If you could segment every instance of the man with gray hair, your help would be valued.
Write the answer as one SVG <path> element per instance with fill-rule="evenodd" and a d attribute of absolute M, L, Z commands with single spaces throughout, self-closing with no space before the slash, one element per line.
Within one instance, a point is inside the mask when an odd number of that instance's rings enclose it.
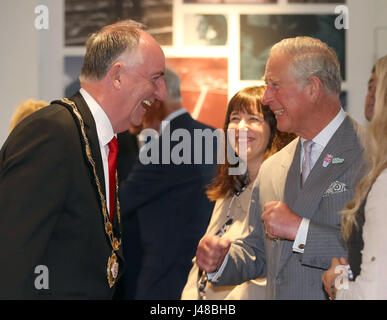
<path fill-rule="evenodd" d="M 86 43 L 86 53 L 80 79 L 82 89 L 72 97 L 54 101 L 47 107 L 34 113 L 16 126 L 1 149 L 0 156 L 0 264 L 0 299 L 112 299 L 118 279 L 123 274 L 123 267 L 120 211 L 117 196 L 118 188 L 116 170 L 117 141 L 116 134 L 141 123 L 145 110 L 156 100 L 163 100 L 166 95 L 164 79 L 165 58 L 161 48 L 153 38 L 142 29 L 142 25 L 130 20 L 106 26 L 92 35 Z"/>
<path fill-rule="evenodd" d="M 132 168 L 127 178 L 120 186 L 120 200 L 124 231 L 123 242 L 124 257 L 130 264 L 119 286 L 116 299 L 180 299 L 192 262 L 198 242 L 206 230 L 212 211 L 213 206 L 206 197 L 205 187 L 215 175 L 216 154 L 211 164 L 194 163 L 196 152 L 202 152 L 202 158 L 206 158 L 204 142 L 201 149 L 194 145 L 200 141 L 194 138 L 194 132 L 207 130 L 212 133 L 213 128 L 194 120 L 182 106 L 179 77 L 175 72 L 167 68 L 164 75 L 167 91 L 167 98 L 162 102 L 156 101 L 144 117 L 143 129 L 151 128 L 159 132 L 158 147 L 161 160 L 156 163 L 143 164 L 140 159 Z M 176 164 L 174 151 L 183 144 L 187 144 L 179 152 L 186 161 Z M 210 152 L 216 153 L 216 144 Z M 188 135 L 179 135 L 183 131 Z M 162 162 L 167 157 L 170 161 Z M 143 148 L 140 152 L 146 152 Z"/>
<path fill-rule="evenodd" d="M 327 299 L 320 281 L 324 270 L 329 268 L 331 259 L 336 256 L 347 256 L 340 230 L 340 211 L 352 197 L 356 183 L 360 177 L 358 170 L 361 165 L 363 149 L 359 141 L 360 133 L 358 124 L 347 115 L 340 106 L 339 97 L 341 82 L 339 63 L 333 50 L 319 40 L 307 36 L 283 40 L 272 47 L 266 67 L 265 78 L 267 86 L 262 102 L 268 105 L 275 114 L 279 130 L 298 134 L 298 138 L 263 163 L 255 182 L 249 210 L 249 224 L 252 232 L 245 238 L 230 244 L 229 240 L 216 237 L 204 237 L 199 244 L 196 257 L 198 266 L 207 272 L 210 280 L 216 285 L 238 284 L 251 279 L 267 275 L 267 287 L 266 298 L 271 299 Z"/>

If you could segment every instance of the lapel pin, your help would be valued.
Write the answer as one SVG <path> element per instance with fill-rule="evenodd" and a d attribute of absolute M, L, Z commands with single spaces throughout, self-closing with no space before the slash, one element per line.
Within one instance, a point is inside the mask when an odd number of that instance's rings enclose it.
<path fill-rule="evenodd" d="M 329 154 L 327 154 L 324 159 L 323 163 L 323 167 L 327 167 L 331 162 L 333 158 L 333 155 Z"/>
<path fill-rule="evenodd" d="M 344 160 L 345 159 L 341 158 L 336 157 L 338 158 L 333 158 L 332 160 L 332 164 L 339 164 L 344 162 Z"/>

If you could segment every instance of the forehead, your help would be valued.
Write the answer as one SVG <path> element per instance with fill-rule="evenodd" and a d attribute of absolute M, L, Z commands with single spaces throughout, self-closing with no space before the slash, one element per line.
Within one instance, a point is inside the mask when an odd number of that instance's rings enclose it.
<path fill-rule="evenodd" d="M 269 58 L 266 65 L 265 73 L 264 78 L 266 82 L 271 81 L 277 81 L 289 76 L 289 61 L 287 57 L 281 54 L 276 53 L 278 54 L 272 54 Z"/>
<path fill-rule="evenodd" d="M 139 44 L 135 54 L 139 57 L 139 63 L 136 67 L 146 74 L 154 75 L 152 74 L 164 73 L 165 69 L 165 57 L 163 52 L 161 48 L 155 40 L 149 35 L 144 32 L 142 32 L 139 40 Z"/>

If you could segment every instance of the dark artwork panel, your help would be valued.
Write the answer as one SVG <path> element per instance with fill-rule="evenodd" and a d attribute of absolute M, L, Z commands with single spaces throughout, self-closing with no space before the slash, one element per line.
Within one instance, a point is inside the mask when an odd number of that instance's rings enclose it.
<path fill-rule="evenodd" d="M 259 80 L 263 77 L 270 48 L 276 43 L 283 39 L 298 36 L 309 36 L 320 39 L 334 49 L 338 57 L 341 67 L 342 80 L 346 80 L 346 64 L 345 57 L 346 47 L 345 40 L 346 34 L 345 29 L 335 29 L 335 22 L 337 15 L 303 15 L 240 15 L 240 22 L 241 35 L 240 46 L 240 80 Z"/>
<path fill-rule="evenodd" d="M 347 91 L 342 91 L 339 96 L 341 105 L 344 110 L 348 110 L 347 109 L 348 104 Z"/>
<path fill-rule="evenodd" d="M 65 46 L 84 46 L 89 35 L 104 26 L 120 20 L 132 19 L 147 25 L 147 31 L 158 41 L 160 45 L 172 45 L 172 4 L 173 0 L 65 0 Z"/>
<path fill-rule="evenodd" d="M 185 0 L 182 2 L 187 3 L 191 3 L 210 4 L 253 4 L 272 3 L 277 3 L 277 0 Z"/>
<path fill-rule="evenodd" d="M 80 83 L 78 78 L 83 64 L 83 56 L 70 56 L 64 58 L 64 71 L 65 75 L 64 86 L 64 96 L 66 97 L 70 97 L 76 93 L 80 88 Z"/>
<path fill-rule="evenodd" d="M 226 112 L 228 100 L 228 58 L 167 58 L 166 61 L 167 66 L 177 72 L 181 81 L 181 91 L 183 103 L 183 107 L 191 114 L 193 118 L 204 123 L 212 126 L 216 128 L 223 128 Z"/>
<path fill-rule="evenodd" d="M 191 46 L 208 46 L 227 45 L 228 30 L 227 27 L 227 20 L 224 15 L 204 14 L 192 14 L 184 16 L 184 45 Z"/>

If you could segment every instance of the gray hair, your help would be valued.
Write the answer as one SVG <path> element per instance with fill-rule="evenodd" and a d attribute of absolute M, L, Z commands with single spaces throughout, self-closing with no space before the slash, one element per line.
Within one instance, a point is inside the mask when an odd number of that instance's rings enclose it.
<path fill-rule="evenodd" d="M 91 80 L 93 81 L 102 79 L 106 74 L 111 66 L 125 53 L 132 53 L 134 49 L 138 47 L 140 35 L 139 30 L 144 30 L 146 26 L 133 20 L 124 20 L 113 24 L 105 26 L 90 36 L 86 43 L 86 52 L 80 75 L 80 81 Z"/>
<path fill-rule="evenodd" d="M 311 37 L 296 37 L 292 38 L 284 39 L 272 47 L 270 53 L 271 54 L 278 51 L 286 55 L 290 60 L 290 69 L 294 76 L 305 83 L 310 77 L 314 76 L 318 77 L 326 90 L 333 94 L 340 94 L 341 90 L 341 84 L 340 65 L 335 51 L 322 41 Z"/>
<path fill-rule="evenodd" d="M 167 99 L 170 100 L 181 100 L 180 81 L 178 74 L 171 69 L 167 67 L 164 74 L 164 79 L 166 87 L 167 93 Z"/>

